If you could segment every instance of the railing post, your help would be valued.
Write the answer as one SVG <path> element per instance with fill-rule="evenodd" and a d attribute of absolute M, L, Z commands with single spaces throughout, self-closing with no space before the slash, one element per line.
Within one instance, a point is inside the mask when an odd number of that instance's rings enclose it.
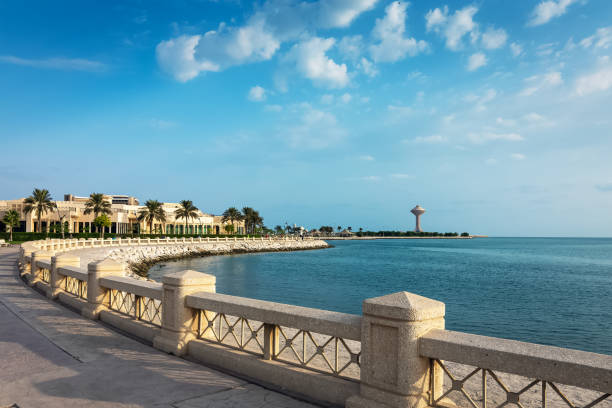
<path fill-rule="evenodd" d="M 66 266 L 80 267 L 80 258 L 76 256 L 67 254 L 53 256 L 51 260 L 50 283 L 49 281 L 50 288 L 47 293 L 47 297 L 51 299 L 56 299 L 64 286 L 63 281 L 66 278 L 59 273 L 58 268 Z"/>
<path fill-rule="evenodd" d="M 88 264 L 87 297 L 87 304 L 82 310 L 82 315 L 94 320 L 98 320 L 100 311 L 105 309 L 108 302 L 108 290 L 100 285 L 100 279 L 109 276 L 120 276 L 124 275 L 124 265 L 113 260 L 109 259 L 93 262 Z"/>
<path fill-rule="evenodd" d="M 272 360 L 276 355 L 279 349 L 279 330 L 277 325 L 273 324 L 264 323 L 264 341 L 263 360 Z"/>
<path fill-rule="evenodd" d="M 40 280 L 39 273 L 39 269 L 36 263 L 39 260 L 51 260 L 51 257 L 56 253 L 49 251 L 37 251 L 32 253 L 31 258 L 31 266 L 30 273 L 28 277 L 28 284 L 33 287 L 35 283 Z"/>
<path fill-rule="evenodd" d="M 444 303 L 407 292 L 399 292 L 393 294 L 365 300 L 363 304 L 362 333 L 361 377 L 360 394 L 350 397 L 345 404 L 347 408 L 383 407 L 404 408 L 421 408 L 429 405 L 430 377 L 430 367 L 429 360 L 420 356 L 418 344 L 419 338 L 432 329 L 444 329 L 445 307 Z M 438 383 L 439 389 L 435 392 L 439 395 L 442 384 Z"/>
<path fill-rule="evenodd" d="M 216 280 L 215 276 L 189 270 L 163 275 L 162 280 L 162 326 L 161 333 L 155 337 L 153 343 L 154 347 L 177 356 L 184 355 L 187 351 L 187 345 L 195 336 L 195 327 L 197 323 L 197 311 L 185 306 L 185 297 L 196 292 L 215 292 L 215 286 Z"/>

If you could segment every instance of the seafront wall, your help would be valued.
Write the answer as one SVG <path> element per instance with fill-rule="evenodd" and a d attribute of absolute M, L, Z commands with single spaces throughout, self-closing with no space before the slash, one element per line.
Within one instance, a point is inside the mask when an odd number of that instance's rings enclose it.
<path fill-rule="evenodd" d="M 354 315 L 282 304 L 216 293 L 215 277 L 194 271 L 183 271 L 165 275 L 161 283 L 144 281 L 124 276 L 126 265 L 110 258 L 86 263 L 74 252 L 68 253 L 72 243 L 64 242 L 51 244 L 38 242 L 38 246 L 23 245 L 21 257 L 21 274 L 28 283 L 91 319 L 99 319 L 125 332 L 149 342 L 155 347 L 166 352 L 191 358 L 273 388 L 327 404 L 352 408 L 399 408 L 437 406 L 469 406 L 476 408 L 509 404 L 544 407 L 612 407 L 609 397 L 612 392 L 612 356 L 591 353 L 445 330 L 445 303 L 406 292 L 399 292 L 363 301 L 363 315 Z M 142 242 L 143 254 L 148 254 L 146 248 L 160 243 Z M 193 242 L 181 242 L 174 245 L 189 247 Z M 135 254 L 128 250 L 127 259 Z"/>

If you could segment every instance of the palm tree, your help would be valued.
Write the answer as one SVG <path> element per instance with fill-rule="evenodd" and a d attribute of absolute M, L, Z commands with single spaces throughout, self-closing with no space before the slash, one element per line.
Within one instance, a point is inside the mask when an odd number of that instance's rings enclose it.
<path fill-rule="evenodd" d="M 233 222 L 238 221 L 244 219 L 243 215 L 242 214 L 238 209 L 234 207 L 229 207 L 222 215 L 222 222 L 225 222 L 230 221 L 230 222 L 234 228 L 234 232 L 236 229 Z"/>
<path fill-rule="evenodd" d="M 276 225 L 275 230 L 274 228 L 275 233 L 279 235 L 282 234 L 284 230 L 283 229 L 281 225 Z"/>
<path fill-rule="evenodd" d="M 107 201 L 102 193 L 92 193 L 87 201 L 86 200 L 84 214 L 94 213 L 94 219 L 97 218 L 100 214 L 109 215 L 112 213 L 111 208 L 111 203 Z"/>
<path fill-rule="evenodd" d="M 263 225 L 263 218 L 259 214 L 259 212 L 249 207 L 243 207 L 242 211 L 245 222 L 245 226 L 248 233 L 255 233 L 256 227 Z"/>
<path fill-rule="evenodd" d="M 140 210 L 138 216 L 138 221 L 144 221 L 149 224 L 149 231 L 151 235 L 153 232 L 153 224 L 155 220 L 162 222 L 166 222 L 166 215 L 160 202 L 156 200 L 146 200 L 145 207 Z"/>
<path fill-rule="evenodd" d="M 53 200 L 48 190 L 44 189 L 39 189 L 35 188 L 31 196 L 27 197 L 24 201 L 25 205 L 24 208 L 24 212 L 28 214 L 33 211 L 35 211 L 37 219 L 37 228 L 39 233 L 42 232 L 41 218 L 45 214 L 55 209 L 57 204 L 51 200 Z"/>
<path fill-rule="evenodd" d="M 181 206 L 175 210 L 174 214 L 177 219 L 184 218 L 185 220 L 185 234 L 187 230 L 187 224 L 189 219 L 198 217 L 198 208 L 194 206 L 192 200 L 181 200 L 179 204 Z"/>
<path fill-rule="evenodd" d="M 9 210 L 4 216 L 2 220 L 10 229 L 10 236 L 9 241 L 13 241 L 13 231 L 14 227 L 18 225 L 20 221 L 20 217 L 19 213 L 15 210 Z"/>

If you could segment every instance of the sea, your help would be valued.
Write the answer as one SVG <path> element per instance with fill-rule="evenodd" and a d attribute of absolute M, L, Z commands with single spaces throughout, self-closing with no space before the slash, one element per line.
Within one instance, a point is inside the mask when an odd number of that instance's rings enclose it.
<path fill-rule="evenodd" d="M 467 240 L 373 240 L 329 241 L 333 248 L 307 251 L 264 253 L 203 257 L 163 263 L 150 268 L 149 277 L 157 281 L 166 273 L 190 269 L 215 275 L 217 279 L 217 292 L 226 294 L 360 315 L 364 299 L 405 291 L 441 301 L 446 304 L 446 329 L 582 350 L 612 355 L 612 238 L 477 238 Z"/>

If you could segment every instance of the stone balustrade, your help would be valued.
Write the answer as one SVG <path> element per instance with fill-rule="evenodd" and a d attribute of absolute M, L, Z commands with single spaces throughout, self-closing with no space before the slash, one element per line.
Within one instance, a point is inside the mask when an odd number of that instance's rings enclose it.
<path fill-rule="evenodd" d="M 124 277 L 124 265 L 108 259 L 81 266 L 79 258 L 68 254 L 55 255 L 46 249 L 31 250 L 25 247 L 22 252 L 22 273 L 25 278 L 54 298 L 92 319 L 99 319 L 127 333 L 147 341 L 160 350 L 193 359 L 263 384 L 328 404 L 353 408 L 399 408 L 454 405 L 486 408 L 487 403 L 496 406 L 510 403 L 522 405 L 584 407 L 607 404 L 612 390 L 612 356 L 602 355 L 444 330 L 445 304 L 404 291 L 364 301 L 361 316 L 281 304 L 216 293 L 214 276 L 192 271 L 185 271 L 164 275 L 161 284 Z M 151 245 L 161 240 L 128 239 L 119 241 L 116 245 L 133 245 L 135 240 Z M 72 240 L 62 248 L 80 248 L 81 240 Z M 40 275 L 49 270 L 48 282 Z"/>

